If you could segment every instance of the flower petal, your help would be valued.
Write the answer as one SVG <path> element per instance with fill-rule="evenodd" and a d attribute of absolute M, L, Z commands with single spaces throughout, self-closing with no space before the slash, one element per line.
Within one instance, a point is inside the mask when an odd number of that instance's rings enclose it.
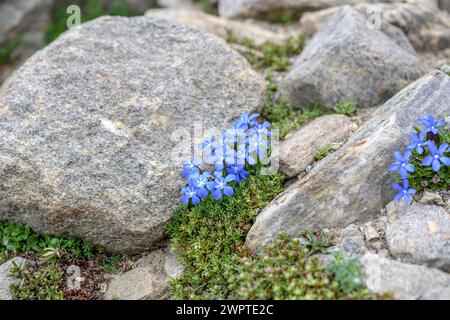
<path fill-rule="evenodd" d="M 438 172 L 441 166 L 440 161 L 438 159 L 434 159 L 436 160 L 433 160 L 432 165 L 433 170 L 436 172 Z"/>
<path fill-rule="evenodd" d="M 433 161 L 433 157 L 432 156 L 428 156 L 422 161 L 422 165 L 426 166 L 430 166 L 431 165 Z"/>
<path fill-rule="evenodd" d="M 225 186 L 224 188 L 224 192 L 226 194 L 224 195 L 231 196 L 235 193 L 234 192 L 233 188 L 229 186 Z"/>
<path fill-rule="evenodd" d="M 443 156 L 441 156 L 440 159 L 441 162 L 448 166 L 450 166 L 450 158 Z"/>

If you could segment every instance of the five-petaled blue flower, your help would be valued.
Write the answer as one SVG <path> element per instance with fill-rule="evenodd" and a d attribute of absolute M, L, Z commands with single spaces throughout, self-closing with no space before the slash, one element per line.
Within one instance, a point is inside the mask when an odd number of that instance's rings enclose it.
<path fill-rule="evenodd" d="M 431 132 L 436 135 L 439 133 L 438 128 L 443 126 L 445 123 L 445 121 L 441 119 L 436 120 L 434 116 L 432 115 L 427 115 L 425 118 L 419 119 L 418 118 L 417 122 L 425 127 L 424 132 L 426 133 Z"/>
<path fill-rule="evenodd" d="M 393 183 L 392 186 L 394 189 L 398 191 L 398 192 L 394 197 L 394 201 L 399 201 L 403 198 L 405 202 L 408 206 L 411 202 L 411 195 L 415 195 L 416 194 L 416 190 L 412 188 L 408 188 L 409 186 L 409 181 L 405 179 L 403 182 L 403 187 L 396 183 Z"/>
<path fill-rule="evenodd" d="M 267 121 L 262 124 L 256 124 L 252 127 L 254 128 L 249 129 L 248 134 L 251 135 L 255 134 L 258 136 L 265 136 L 269 137 L 273 134 L 267 129 L 272 125 Z"/>
<path fill-rule="evenodd" d="M 259 118 L 259 114 L 254 114 L 250 115 L 246 113 L 242 115 L 241 116 L 238 120 L 235 121 L 234 126 L 235 127 L 243 130 L 247 130 L 252 126 L 256 125 L 257 123 L 255 120 L 258 116 Z"/>
<path fill-rule="evenodd" d="M 181 189 L 181 194 L 183 195 L 182 199 L 182 203 L 186 205 L 190 204 L 189 203 L 189 200 L 192 199 L 192 202 L 194 206 L 198 205 L 200 202 L 200 198 L 197 192 L 197 189 L 191 183 L 190 185 Z"/>
<path fill-rule="evenodd" d="M 207 187 L 211 192 L 215 200 L 218 200 L 222 198 L 223 194 L 227 196 L 231 196 L 235 193 L 232 187 L 227 185 L 229 183 L 234 181 L 235 180 L 235 176 L 233 175 L 229 175 L 225 177 L 224 177 L 220 174 L 222 173 L 216 172 L 214 181 L 211 181 L 207 183 Z"/>
<path fill-rule="evenodd" d="M 195 187 L 195 191 L 196 191 L 198 196 L 203 199 L 207 197 L 208 195 L 207 184 L 211 176 L 210 172 L 205 172 L 201 174 L 200 173 L 196 173 L 190 176 L 188 180 L 190 186 L 191 186 Z"/>
<path fill-rule="evenodd" d="M 400 152 L 396 151 L 394 154 L 394 159 L 395 157 L 396 162 L 389 166 L 388 169 L 391 171 L 399 171 L 400 175 L 403 179 L 407 179 L 408 172 L 414 172 L 415 170 L 413 165 L 409 163 L 408 162 L 411 155 L 411 151 L 406 151 L 403 156 Z"/>
<path fill-rule="evenodd" d="M 441 167 L 441 162 L 449 167 L 450 163 L 450 158 L 447 158 L 449 157 L 443 155 L 443 153 L 448 151 L 448 145 L 444 143 L 439 146 L 439 148 L 436 146 L 434 142 L 430 142 L 428 145 L 428 150 L 432 154 L 428 156 L 422 161 L 422 165 L 426 166 L 430 166 L 431 165 L 434 171 L 434 172 L 438 172 Z"/>
<path fill-rule="evenodd" d="M 227 174 L 231 174 L 235 176 L 235 180 L 237 183 L 242 180 L 246 180 L 246 178 L 249 173 L 249 172 L 245 170 L 244 165 L 236 163 L 232 165 L 228 165 L 227 170 Z"/>
<path fill-rule="evenodd" d="M 188 179 L 192 174 L 199 173 L 199 166 L 202 164 L 201 161 L 194 159 L 196 158 L 191 158 L 191 160 L 188 160 L 184 162 L 183 167 L 183 175 Z"/>
<path fill-rule="evenodd" d="M 426 131 L 425 133 L 424 131 L 418 134 L 412 132 L 410 136 L 411 137 L 411 141 L 408 145 L 407 148 L 411 150 L 413 150 L 415 149 L 419 155 L 422 155 L 424 151 L 424 148 L 422 148 L 430 143 L 430 141 L 425 141 L 424 143 L 424 137 L 425 139 Z"/>
<path fill-rule="evenodd" d="M 259 158 L 263 158 L 267 151 L 269 147 L 269 142 L 266 137 L 261 136 L 255 134 L 255 135 L 251 136 L 249 140 L 249 153 L 256 152 L 256 154 Z"/>
<path fill-rule="evenodd" d="M 244 144 L 238 146 L 236 154 L 237 163 L 239 164 L 243 164 L 244 165 L 246 161 L 249 165 L 254 166 L 257 162 L 254 157 L 253 157 L 249 151 L 249 148 Z"/>

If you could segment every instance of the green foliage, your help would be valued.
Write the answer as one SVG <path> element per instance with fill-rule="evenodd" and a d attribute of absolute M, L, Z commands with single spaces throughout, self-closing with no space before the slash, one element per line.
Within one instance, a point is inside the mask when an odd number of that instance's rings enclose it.
<path fill-rule="evenodd" d="M 108 2 L 99 0 L 79 0 L 75 1 L 60 1 L 57 6 L 55 6 L 52 12 L 52 23 L 46 28 L 46 40 L 48 44 L 55 39 L 62 33 L 67 30 L 66 22 L 68 17 L 68 15 L 66 11 L 68 6 L 73 4 L 78 5 L 81 9 L 81 21 L 82 23 L 104 15 L 119 16 L 130 16 L 141 15 L 142 13 L 133 11 L 125 0 L 117 0 Z"/>
<path fill-rule="evenodd" d="M 0 65 L 8 64 L 13 62 L 11 56 L 14 50 L 21 45 L 22 41 L 22 39 L 21 38 L 17 38 L 7 43 L 0 48 Z"/>
<path fill-rule="evenodd" d="M 315 154 L 315 159 L 318 161 L 324 158 L 329 154 L 332 149 L 332 148 L 330 144 L 326 144 L 317 150 Z"/>
<path fill-rule="evenodd" d="M 117 273 L 117 272 L 119 269 L 121 263 L 123 262 L 124 258 L 123 256 L 117 255 L 113 255 L 104 261 L 102 263 L 103 268 L 106 273 L 111 273 L 109 274 Z"/>
<path fill-rule="evenodd" d="M 290 24 L 294 23 L 297 19 L 298 15 L 295 11 L 291 10 L 273 10 L 266 14 L 266 20 L 272 23 Z"/>
<path fill-rule="evenodd" d="M 201 6 L 203 11 L 210 14 L 217 15 L 218 15 L 218 13 L 217 2 L 210 0 L 193 0 L 194 3 L 199 3 Z"/>
<path fill-rule="evenodd" d="M 365 287 L 364 279 L 362 273 L 362 266 L 360 262 L 355 258 L 352 259 L 344 258 L 340 251 L 336 251 L 334 254 L 334 260 L 327 266 L 327 270 L 333 274 L 341 289 L 343 294 L 351 296 L 355 298 L 361 298 L 368 295 L 368 291 Z"/>
<path fill-rule="evenodd" d="M 239 44 L 249 49 L 243 53 L 249 62 L 256 68 L 269 68 L 278 71 L 285 71 L 291 65 L 289 58 L 300 54 L 303 49 L 307 39 L 303 36 L 299 36 L 297 37 L 290 38 L 283 44 L 267 43 L 261 46 L 256 46 L 253 40 L 248 38 L 243 39 Z M 229 32 L 227 38 L 228 42 L 234 43 L 238 42 L 233 33 Z"/>
<path fill-rule="evenodd" d="M 345 99 L 339 101 L 335 107 L 334 106 L 334 111 L 339 114 L 343 114 L 349 116 L 351 116 L 355 114 L 357 110 L 357 105 L 354 101 Z"/>
<path fill-rule="evenodd" d="M 282 97 L 275 99 L 274 94 L 277 90 L 277 86 L 271 82 L 271 76 L 269 72 L 266 78 L 269 82 L 268 88 L 269 97 L 264 104 L 261 112 L 261 116 L 271 122 L 273 128 L 278 129 L 280 139 L 283 139 L 288 133 L 309 121 L 325 114 L 330 112 L 321 108 L 320 108 L 318 104 L 314 104 L 309 108 L 304 108 L 300 111 L 294 110 L 292 104 L 288 102 Z"/>
<path fill-rule="evenodd" d="M 21 253 L 31 251 L 43 255 L 44 260 L 50 260 L 54 258 L 68 259 L 91 259 L 98 253 L 103 251 L 100 247 L 95 247 L 91 244 L 74 237 L 65 238 L 49 235 L 39 235 L 26 226 L 9 222 L 0 222 L 0 253 L 4 255 L 8 253 Z"/>
<path fill-rule="evenodd" d="M 226 197 L 218 201 L 208 198 L 202 201 L 198 206 L 190 208 L 185 206 L 174 212 L 171 223 L 166 231 L 172 240 L 173 248 L 179 253 L 179 261 L 187 268 L 184 276 L 171 282 L 172 297 L 176 299 L 196 299 L 227 298 L 231 293 L 228 288 L 229 274 L 234 268 L 233 255 L 242 254 L 244 241 L 247 233 L 255 219 L 258 211 L 266 205 L 277 195 L 282 192 L 284 177 L 280 175 L 263 176 L 256 174 L 249 176 L 246 181 L 241 181 L 233 197 Z"/>
<path fill-rule="evenodd" d="M 236 266 L 237 270 L 230 280 L 230 288 L 235 294 L 234 299 L 284 299 L 308 300 L 331 299 L 362 299 L 368 297 L 368 293 L 362 282 L 358 285 L 348 279 L 360 279 L 361 269 L 356 263 L 343 260 L 337 262 L 329 268 L 325 267 L 316 256 L 311 255 L 311 248 L 304 245 L 302 239 L 290 239 L 284 235 L 280 235 L 279 241 L 266 247 L 261 255 L 237 258 Z M 341 280 L 345 284 L 344 288 L 341 284 Z"/>
<path fill-rule="evenodd" d="M 408 178 L 411 187 L 419 191 L 426 189 L 437 190 L 447 190 L 450 183 L 450 166 L 442 165 L 438 173 L 434 172 L 431 166 L 423 166 L 422 163 L 423 159 L 430 154 L 427 148 L 425 146 L 425 152 L 420 156 L 415 149 L 412 153 L 412 160 L 411 162 L 414 166 L 416 172 L 409 173 Z M 443 143 L 450 144 L 450 131 L 440 128 L 439 132 L 439 136 L 435 136 L 431 133 L 428 134 L 428 140 L 434 140 L 438 146 Z M 420 132 L 420 128 L 415 128 L 416 132 Z"/>
<path fill-rule="evenodd" d="M 19 281 L 11 286 L 11 291 L 14 299 L 21 300 L 63 300 L 64 296 L 62 291 L 60 288 L 60 284 L 64 278 L 64 270 L 54 264 L 37 270 L 32 266 L 27 266 L 23 268 L 14 265 L 11 270 L 11 274 L 15 277 L 19 279 Z"/>
<path fill-rule="evenodd" d="M 306 230 L 300 239 L 302 245 L 308 248 L 309 252 L 309 255 L 312 255 L 320 253 L 325 253 L 330 244 L 330 238 L 328 235 L 321 233 L 316 233 L 310 230 Z"/>

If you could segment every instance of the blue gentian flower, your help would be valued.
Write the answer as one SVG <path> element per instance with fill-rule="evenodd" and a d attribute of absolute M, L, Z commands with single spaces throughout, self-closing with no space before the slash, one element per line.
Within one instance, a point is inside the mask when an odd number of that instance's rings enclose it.
<path fill-rule="evenodd" d="M 260 116 L 258 115 L 260 114 L 254 114 L 250 115 L 246 113 L 242 115 L 241 116 L 238 120 L 235 121 L 234 126 L 243 130 L 247 130 L 252 126 L 256 125 L 258 123 L 253 119 L 255 119 Z"/>
<path fill-rule="evenodd" d="M 411 150 L 415 150 L 414 149 L 419 153 L 417 154 L 422 155 L 424 151 L 424 146 L 428 145 L 430 141 L 425 141 L 424 143 L 424 140 L 426 133 L 427 132 L 423 131 L 417 135 L 416 133 L 412 132 L 410 136 L 411 137 L 411 141 L 410 144 L 408 144 L 407 148 Z"/>
<path fill-rule="evenodd" d="M 256 135 L 251 136 L 249 140 L 249 153 L 256 152 L 256 154 L 259 158 L 263 158 L 267 151 L 269 146 L 269 142 L 268 142 L 266 137 Z"/>
<path fill-rule="evenodd" d="M 227 170 L 227 174 L 230 174 L 235 176 L 235 180 L 237 183 L 242 180 L 246 180 L 246 178 L 249 173 L 249 172 L 244 169 L 244 165 L 243 165 L 236 163 L 232 165 L 228 165 Z"/>
<path fill-rule="evenodd" d="M 230 144 L 238 143 L 240 141 L 244 141 L 244 140 L 246 136 L 246 132 L 245 130 L 238 127 L 235 126 L 237 125 L 232 125 L 234 126 L 228 129 L 227 129 L 225 133 L 226 139 Z"/>
<path fill-rule="evenodd" d="M 428 156 L 422 161 L 422 165 L 426 166 L 430 166 L 431 165 L 434 171 L 434 172 L 438 172 L 441 166 L 441 162 L 449 167 L 450 163 L 450 158 L 447 157 L 443 155 L 443 153 L 448 151 L 448 145 L 444 143 L 440 145 L 438 149 L 434 142 L 430 142 L 428 145 L 428 150 L 432 154 Z"/>
<path fill-rule="evenodd" d="M 400 152 L 396 151 L 394 154 L 394 159 L 395 157 L 396 162 L 389 166 L 387 170 L 394 171 L 399 171 L 400 175 L 403 179 L 407 179 L 408 172 L 414 172 L 415 170 L 413 165 L 409 163 L 408 162 L 411 155 L 411 151 L 406 151 L 403 156 Z"/>
<path fill-rule="evenodd" d="M 203 199 L 207 197 L 208 196 L 207 183 L 208 183 L 211 176 L 212 175 L 208 172 L 201 173 L 203 174 L 196 173 L 190 176 L 188 180 L 189 181 L 189 185 L 194 187 L 196 192 L 199 197 Z"/>
<path fill-rule="evenodd" d="M 199 167 L 202 163 L 201 161 L 194 159 L 196 158 L 191 158 L 191 160 L 188 160 L 184 162 L 183 167 L 183 175 L 188 179 L 190 175 L 197 173 L 199 173 L 200 170 Z"/>
<path fill-rule="evenodd" d="M 272 125 L 268 122 L 266 121 L 262 124 L 260 124 L 258 123 L 253 126 L 253 128 L 249 129 L 248 134 L 251 135 L 255 134 L 259 136 L 264 136 L 269 137 L 273 134 L 267 129 Z"/>
<path fill-rule="evenodd" d="M 201 148 L 204 149 L 209 147 L 215 142 L 215 138 L 213 135 L 212 137 L 206 138 L 200 145 Z"/>
<path fill-rule="evenodd" d="M 249 151 L 249 149 L 246 144 L 242 144 L 238 146 L 236 154 L 236 162 L 239 164 L 245 165 L 246 161 L 249 165 L 254 166 L 257 162 L 254 158 Z"/>
<path fill-rule="evenodd" d="M 433 115 L 429 115 L 424 118 L 420 119 L 417 120 L 417 122 L 425 127 L 424 132 L 426 133 L 431 132 L 436 135 L 439 133 L 438 128 L 443 126 L 445 123 L 445 121 L 441 119 L 436 120 L 434 116 Z"/>
<path fill-rule="evenodd" d="M 184 187 L 181 190 L 181 194 L 183 194 L 182 201 L 183 204 L 187 205 L 189 204 L 189 200 L 192 199 L 192 202 L 194 206 L 198 205 L 200 202 L 200 198 L 197 192 L 197 189 L 192 185 L 188 185 L 190 186 Z"/>
<path fill-rule="evenodd" d="M 409 181 L 405 179 L 403 182 L 403 187 L 396 183 L 392 183 L 392 187 L 396 190 L 400 192 L 394 196 L 394 201 L 399 201 L 403 198 L 405 202 L 408 206 L 411 202 L 411 195 L 415 195 L 416 194 L 416 190 L 412 188 L 408 188 L 409 184 Z"/>
<path fill-rule="evenodd" d="M 231 196 L 235 193 L 232 187 L 227 185 L 228 183 L 234 181 L 236 176 L 232 175 L 228 175 L 224 178 L 221 174 L 216 172 L 214 181 L 211 181 L 206 184 L 208 188 L 211 192 L 215 200 L 218 200 L 222 198 L 223 194 L 227 196 Z"/>

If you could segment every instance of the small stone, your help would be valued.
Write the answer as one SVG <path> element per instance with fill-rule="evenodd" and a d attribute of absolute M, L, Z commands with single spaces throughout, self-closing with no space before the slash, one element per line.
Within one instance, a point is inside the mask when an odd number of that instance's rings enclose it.
<path fill-rule="evenodd" d="M 363 266 L 363 271 L 367 287 L 372 293 L 379 294 L 393 294 L 394 298 L 403 300 L 422 299 L 441 299 L 446 300 L 450 299 L 450 275 L 439 270 L 423 266 L 403 263 L 382 257 L 376 254 L 366 253 L 360 260 Z"/>
<path fill-rule="evenodd" d="M 10 286 L 17 281 L 15 278 L 10 275 L 10 271 L 14 265 L 21 267 L 25 266 L 27 260 L 21 257 L 16 257 L 0 265 L 0 300 L 12 300 L 12 295 L 10 290 Z"/>
<path fill-rule="evenodd" d="M 450 272 L 450 212 L 444 208 L 439 206 L 416 203 L 410 206 L 397 203 L 393 203 L 387 206 L 388 212 L 388 221 L 386 229 L 386 240 L 389 250 L 394 257 L 406 262 L 425 265 L 436 268 L 442 269 L 443 271 Z"/>
<path fill-rule="evenodd" d="M 340 236 L 341 240 L 337 242 L 337 245 L 342 251 L 346 256 L 354 256 L 363 254 L 367 249 L 364 242 L 364 238 L 358 227 L 354 224 L 350 224 L 340 232 Z"/>
<path fill-rule="evenodd" d="M 314 161 L 317 150 L 328 144 L 340 144 L 350 136 L 352 123 L 349 117 L 342 115 L 327 115 L 318 118 L 309 123 L 293 134 L 293 136 L 283 141 L 280 146 L 280 154 L 279 156 L 280 170 L 289 177 L 294 177 L 304 170 L 308 172 L 311 170 L 310 164 Z"/>
<path fill-rule="evenodd" d="M 135 268 L 125 273 L 117 275 L 113 275 L 104 297 L 107 301 L 117 297 L 123 300 L 163 300 L 168 298 L 169 290 L 168 280 L 181 276 L 185 270 L 176 260 L 176 255 L 170 249 L 169 244 L 167 247 L 152 251 L 137 262 Z"/>
<path fill-rule="evenodd" d="M 421 199 L 420 200 L 421 203 L 428 204 L 435 204 L 440 205 L 444 204 L 444 202 L 441 196 L 438 194 L 428 191 L 424 191 Z"/>
<path fill-rule="evenodd" d="M 363 228 L 363 230 L 366 241 L 369 241 L 378 240 L 380 237 L 372 222 L 368 222 L 370 223 L 365 224 Z"/>

